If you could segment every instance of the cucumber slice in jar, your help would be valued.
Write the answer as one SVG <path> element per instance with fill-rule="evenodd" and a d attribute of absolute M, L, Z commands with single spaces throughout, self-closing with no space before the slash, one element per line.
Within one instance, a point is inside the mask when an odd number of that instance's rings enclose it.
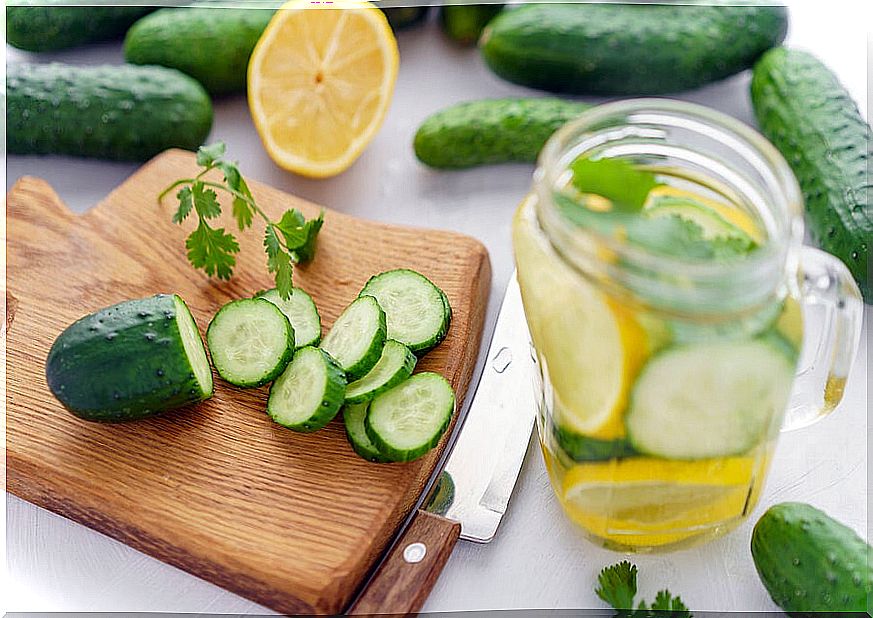
<path fill-rule="evenodd" d="M 378 449 L 372 442 L 366 434 L 365 425 L 365 420 L 368 410 L 368 403 L 346 405 L 343 409 L 343 418 L 347 436 L 350 444 L 355 452 L 364 459 L 376 463 L 382 463 L 390 461 Z"/>
<path fill-rule="evenodd" d="M 313 345 L 318 345 L 321 339 L 321 320 L 314 301 L 308 293 L 299 288 L 293 288 L 290 299 L 283 299 L 276 288 L 259 292 L 254 297 L 271 302 L 279 308 L 289 320 L 295 333 L 295 345 L 297 349 Z"/>
<path fill-rule="evenodd" d="M 376 299 L 368 296 L 358 298 L 349 305 L 338 318 L 320 346 L 335 359 L 346 373 L 348 380 L 355 380 L 362 377 L 373 368 L 380 358 L 386 338 L 386 315 Z"/>
<path fill-rule="evenodd" d="M 782 416 L 794 375 L 794 365 L 783 352 L 764 339 L 694 344 L 672 347 L 658 354 L 644 367 L 633 388 L 626 424 L 630 443 L 639 452 L 668 459 L 690 460 L 738 455 L 746 452 L 767 438 L 770 429 Z"/>
<path fill-rule="evenodd" d="M 398 269 L 377 274 L 369 280 L 360 293 L 361 297 L 370 296 L 375 298 L 386 313 L 388 332 L 388 337 L 406 345 L 417 355 L 421 356 L 441 342 L 447 334 L 451 318 L 451 310 L 448 300 L 443 291 L 421 274 L 408 269 Z"/>
<path fill-rule="evenodd" d="M 436 373 L 426 372 L 415 375 L 372 400 L 365 421 L 366 434 L 381 453 L 393 461 L 410 461 L 420 457 L 435 447 L 450 424 L 455 405 L 455 397 L 452 388 L 444 378 Z"/>
<path fill-rule="evenodd" d="M 220 376 L 229 383 L 242 387 L 257 387 L 272 381 L 284 370 L 294 353 L 294 330 L 285 315 L 273 304 L 254 299 L 241 299 L 226 304 L 214 316 L 207 329 L 207 342 L 214 365 Z"/>
<path fill-rule="evenodd" d="M 267 407 L 267 413 L 275 422 L 287 428 L 301 432 L 311 432 L 319 430 L 332 420 L 339 410 L 343 402 L 346 383 L 343 370 L 330 355 L 318 348 L 309 346 L 299 350 L 292 361 L 271 386 Z"/>
<path fill-rule="evenodd" d="M 345 402 L 354 404 L 367 402 L 396 385 L 407 379 L 411 376 L 417 361 L 416 356 L 404 345 L 393 340 L 388 340 L 384 345 L 380 359 L 372 369 L 364 376 L 348 385 L 345 395 Z"/>

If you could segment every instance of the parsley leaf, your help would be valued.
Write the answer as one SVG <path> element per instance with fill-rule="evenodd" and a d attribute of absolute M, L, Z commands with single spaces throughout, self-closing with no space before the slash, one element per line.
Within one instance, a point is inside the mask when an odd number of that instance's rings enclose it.
<path fill-rule="evenodd" d="M 179 201 L 179 207 L 171 220 L 175 223 L 180 223 L 185 220 L 190 213 L 193 207 L 193 202 L 191 188 L 187 186 L 181 189 L 177 194 L 177 197 Z"/>
<path fill-rule="evenodd" d="M 201 219 L 212 219 L 218 217 L 221 213 L 221 208 L 214 190 L 205 188 L 202 183 L 196 183 L 191 186 L 191 191 L 194 207 Z"/>
<path fill-rule="evenodd" d="M 201 268 L 210 276 L 215 275 L 219 278 L 227 280 L 231 277 L 233 268 L 236 262 L 235 254 L 239 252 L 239 246 L 236 240 L 232 235 L 225 232 L 223 228 L 218 229 L 212 228 L 202 218 L 200 224 L 186 239 L 187 256 L 192 265 L 196 268 Z"/>
<path fill-rule="evenodd" d="M 297 263 L 304 263 L 308 261 L 314 256 L 316 238 L 323 224 L 323 212 L 315 219 L 306 221 L 301 213 L 294 208 L 285 212 L 282 218 L 276 225 L 283 235 L 287 247 Z"/>
<path fill-rule="evenodd" d="M 199 166 L 208 167 L 212 167 L 218 159 L 220 159 L 226 153 L 226 145 L 220 141 L 207 146 L 202 146 L 197 150 L 196 161 Z"/>
<path fill-rule="evenodd" d="M 223 172 L 225 180 L 229 188 L 242 196 L 234 195 L 232 206 L 232 213 L 241 232 L 252 225 L 255 212 L 247 200 L 252 200 L 252 195 L 236 164 L 225 162 L 218 162 L 217 166 Z"/>
<path fill-rule="evenodd" d="M 612 203 L 611 212 L 640 212 L 650 191 L 658 184 L 654 173 L 637 168 L 629 161 L 622 159 L 601 159 L 593 160 L 586 157 L 579 157 L 569 166 L 573 174 L 573 186 L 583 193 L 599 195 Z"/>
<path fill-rule="evenodd" d="M 598 576 L 598 587 L 595 591 L 597 595 L 615 609 L 633 609 L 633 601 L 637 591 L 637 567 L 626 560 L 612 566 L 604 568 Z"/>
<path fill-rule="evenodd" d="M 661 616 L 665 615 L 674 618 L 690 618 L 691 614 L 687 607 L 686 607 L 679 596 L 673 597 L 667 589 L 657 592 L 655 600 L 652 604 L 650 609 L 659 612 L 669 612 L 669 614 L 656 614 Z"/>

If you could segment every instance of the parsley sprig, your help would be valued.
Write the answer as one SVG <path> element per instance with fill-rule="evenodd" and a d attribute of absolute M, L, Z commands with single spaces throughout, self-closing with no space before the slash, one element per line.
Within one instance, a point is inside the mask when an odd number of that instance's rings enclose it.
<path fill-rule="evenodd" d="M 598 586 L 595 591 L 600 598 L 618 611 L 617 616 L 629 618 L 657 618 L 661 617 L 678 618 L 691 618 L 692 614 L 678 596 L 674 596 L 667 590 L 659 591 L 656 595 L 654 602 L 649 605 L 645 601 L 641 601 L 635 608 L 634 601 L 637 591 L 637 567 L 625 560 L 617 564 L 604 568 L 598 576 Z"/>
<path fill-rule="evenodd" d="M 179 225 L 194 212 L 198 221 L 197 226 L 186 239 L 187 258 L 195 268 L 204 270 L 207 275 L 226 280 L 232 276 L 237 254 L 240 248 L 235 236 L 224 229 L 213 227 L 209 222 L 222 214 L 216 189 L 232 195 L 232 214 L 241 232 L 252 226 L 256 217 L 262 219 L 265 225 L 264 243 L 268 271 L 274 275 L 277 290 L 282 298 L 289 299 L 292 289 L 293 264 L 308 262 L 314 256 L 316 239 L 323 224 L 323 211 L 316 219 L 306 220 L 301 212 L 293 208 L 286 211 L 278 221 L 271 220 L 257 204 L 236 163 L 224 159 L 226 147 L 223 141 L 199 148 L 196 163 L 204 169 L 194 177 L 180 179 L 168 186 L 158 197 L 159 203 L 177 187 L 181 187 L 176 194 L 179 205 L 171 220 Z M 205 175 L 216 169 L 223 173 L 224 183 L 206 180 Z"/>

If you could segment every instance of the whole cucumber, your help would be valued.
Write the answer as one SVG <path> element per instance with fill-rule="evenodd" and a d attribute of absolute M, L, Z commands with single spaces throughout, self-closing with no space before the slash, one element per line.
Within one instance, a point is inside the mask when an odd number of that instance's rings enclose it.
<path fill-rule="evenodd" d="M 751 543 L 751 551 L 758 574 L 774 602 L 792 615 L 813 616 L 818 612 L 870 612 L 869 600 L 873 594 L 873 548 L 852 530 L 810 505 L 799 503 L 782 503 L 771 507 L 760 519 L 754 528 Z"/>
<path fill-rule="evenodd" d="M 397 6 L 395 7 L 380 7 L 385 14 L 391 28 L 395 31 L 403 30 L 424 23 L 430 8 L 429 6 Z"/>
<path fill-rule="evenodd" d="M 869 270 L 870 255 L 869 244 L 873 238 L 873 214 L 870 197 L 871 128 L 864 120 L 850 95 L 831 71 L 811 54 L 796 50 L 778 48 L 766 53 L 754 67 L 751 94 L 756 116 L 762 131 L 782 153 L 797 177 L 804 196 L 806 218 L 812 241 L 845 263 L 857 282 L 867 303 L 873 302 Z"/>
<path fill-rule="evenodd" d="M 443 32 L 451 39 L 463 45 L 472 45 L 477 42 L 482 32 L 491 19 L 503 10 L 503 4 L 448 4 L 441 7 L 440 12 L 440 21 Z"/>
<path fill-rule="evenodd" d="M 195 78 L 213 95 L 245 91 L 248 60 L 257 42 L 273 15 L 274 10 L 205 8 L 169 8 L 159 10 L 135 23 L 128 32 L 124 44 L 125 61 L 134 64 L 163 66 L 177 69 Z"/>
<path fill-rule="evenodd" d="M 489 99 L 460 103 L 433 114 L 422 123 L 414 137 L 414 150 L 420 161 L 434 168 L 465 168 L 489 164 L 512 162 L 534 162 L 540 150 L 554 131 L 589 108 L 589 104 L 550 98 L 510 98 L 506 99 Z"/>
<path fill-rule="evenodd" d="M 54 63 L 37 65 L 12 64 L 7 67 L 7 150 L 15 154 L 59 154 L 117 160 L 144 161 L 173 146 L 195 151 L 203 142 L 211 129 L 213 113 L 210 97 L 195 80 L 177 71 L 161 67 L 117 66 L 92 66 L 84 67 Z"/>
<path fill-rule="evenodd" d="M 120 38 L 131 24 L 144 15 L 155 9 L 151 7 L 135 6 L 70 6 L 70 0 L 42 0 L 38 2 L 31 0 L 32 6 L 25 5 L 7 6 L 6 11 L 6 40 L 10 45 L 23 50 L 37 52 L 62 50 L 82 44 Z"/>
<path fill-rule="evenodd" d="M 657 4 L 603 3 L 547 4 L 527 5 L 501 13 L 485 27 L 480 44 L 484 60 L 496 74 L 511 82 L 548 91 L 605 95 L 638 95 L 667 93 L 691 89 L 725 78 L 750 67 L 761 54 L 784 39 L 787 29 L 787 10 L 782 6 L 672 3 Z"/>

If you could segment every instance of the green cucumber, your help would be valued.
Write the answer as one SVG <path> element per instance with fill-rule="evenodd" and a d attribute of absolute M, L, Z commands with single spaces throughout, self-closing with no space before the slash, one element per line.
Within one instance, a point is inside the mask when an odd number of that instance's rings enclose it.
<path fill-rule="evenodd" d="M 798 50 L 779 48 L 765 54 L 754 68 L 751 86 L 751 95 L 756 117 L 763 133 L 781 152 L 793 170 L 803 193 L 806 209 L 806 219 L 813 242 L 845 263 L 855 279 L 867 303 L 873 302 L 873 289 L 869 274 L 870 254 L 869 247 L 873 233 L 873 208 L 871 208 L 869 170 L 873 140 L 869 124 L 865 122 L 851 96 L 830 70 L 812 55 Z"/>
<path fill-rule="evenodd" d="M 490 22 L 483 32 L 480 45 L 485 62 L 497 75 L 517 84 L 549 91 L 606 95 L 639 95 L 677 92 L 699 87 L 735 74 L 752 66 L 761 54 L 780 43 L 785 37 L 788 21 L 785 7 L 760 4 L 733 5 L 727 2 L 663 3 L 586 3 L 529 4 L 500 14 Z"/>
<path fill-rule="evenodd" d="M 104 41 L 120 38 L 131 24 L 155 8 L 144 6 L 71 6 L 70 0 L 29 0 L 28 2 L 6 7 L 6 42 L 17 48 L 33 52 L 56 51 L 88 43 Z"/>
<path fill-rule="evenodd" d="M 176 69 L 196 79 L 214 96 L 245 91 L 248 60 L 258 40 L 274 14 L 273 10 L 259 9 L 206 8 L 165 8 L 141 19 L 132 26 L 125 37 L 124 46 L 125 59 L 128 63 L 142 65 L 159 65 Z"/>
<path fill-rule="evenodd" d="M 387 19 L 391 28 L 395 31 L 404 30 L 423 23 L 425 21 L 430 8 L 429 6 L 399 6 L 395 7 L 380 7 Z"/>
<path fill-rule="evenodd" d="M 701 228 L 703 239 L 708 240 L 716 238 L 730 239 L 737 242 L 737 251 L 749 252 L 756 247 L 756 243 L 746 232 L 724 218 L 715 210 L 696 200 L 684 197 L 668 196 L 659 196 L 647 202 L 643 210 L 644 217 L 655 218 L 676 216 L 683 220 L 692 222 Z"/>
<path fill-rule="evenodd" d="M 368 373 L 380 359 L 386 338 L 386 315 L 379 303 L 371 297 L 359 297 L 347 307 L 337 319 L 320 346 L 339 363 L 346 373 L 347 378 L 351 381 L 359 379 Z"/>
<path fill-rule="evenodd" d="M 296 349 L 312 345 L 318 345 L 321 339 L 321 321 L 315 304 L 310 295 L 300 288 L 293 288 L 290 299 L 282 299 L 276 289 L 265 290 L 257 293 L 255 297 L 271 302 L 283 312 L 290 322 L 294 331 Z"/>
<path fill-rule="evenodd" d="M 209 96 L 196 81 L 177 71 L 161 67 L 117 66 L 74 66 L 55 63 L 34 65 L 14 63 L 7 66 L 7 150 L 14 154 L 57 154 L 119 160 L 144 161 L 169 148 L 196 150 L 203 142 L 211 129 L 213 110 Z"/>
<path fill-rule="evenodd" d="M 452 40 L 462 45 L 474 45 L 478 40 L 484 28 L 492 18 L 502 11 L 503 4 L 446 4 L 440 8 L 440 22 L 443 32 Z"/>
<path fill-rule="evenodd" d="M 365 421 L 369 405 L 368 403 L 346 405 L 343 409 L 343 418 L 348 440 L 354 451 L 363 458 L 374 463 L 384 463 L 389 461 L 372 442 L 366 434 Z"/>
<path fill-rule="evenodd" d="M 873 609 L 873 548 L 851 529 L 808 504 L 796 503 L 781 503 L 769 508 L 754 527 L 751 543 L 751 553 L 760 578 L 775 603 L 794 616 L 829 615 L 824 612 L 844 612 L 833 616 L 854 612 L 858 615 L 869 615 Z"/>
<path fill-rule="evenodd" d="M 419 128 L 414 139 L 414 150 L 419 160 L 429 166 L 437 168 L 467 168 L 482 165 L 515 162 L 533 163 L 547 140 L 556 130 L 591 107 L 586 103 L 549 98 L 509 98 L 505 99 L 489 99 L 460 103 L 437 112 L 426 119 Z"/>
<path fill-rule="evenodd" d="M 147 298 L 127 301 L 103 309 L 78 320 L 64 330 L 53 343 L 46 360 L 46 378 L 50 391 L 67 409 L 80 418 L 93 421 L 125 421 L 143 418 L 209 398 L 213 392 L 213 378 L 199 331 L 184 301 L 178 295 L 159 295 Z"/>
<path fill-rule="evenodd" d="M 570 459 L 576 462 L 603 461 L 615 458 L 621 458 L 633 456 L 638 454 L 625 437 L 612 440 L 596 439 L 563 427 L 555 425 L 553 433 L 556 443 Z"/>
<path fill-rule="evenodd" d="M 625 422 L 630 444 L 641 453 L 676 460 L 686 460 L 733 456 L 745 453 L 765 439 L 776 421 L 782 417 L 794 377 L 794 363 L 779 349 L 764 339 L 747 339 L 673 346 L 657 354 L 644 366 L 634 385 Z"/>
<path fill-rule="evenodd" d="M 226 381 L 237 386 L 247 388 L 260 386 L 271 381 L 282 373 L 294 354 L 294 330 L 285 315 L 273 304 L 259 299 L 240 299 L 225 304 L 212 319 L 207 330 L 207 341 L 214 365 L 220 376 Z"/>
<path fill-rule="evenodd" d="M 360 298 L 373 297 L 384 310 L 386 315 L 388 337 L 405 345 L 417 355 L 421 356 L 441 342 L 447 334 L 451 319 L 451 308 L 443 291 L 421 274 L 409 269 L 398 269 L 378 274 L 370 278 L 360 293 Z"/>
<path fill-rule="evenodd" d="M 417 362 L 416 356 L 404 345 L 393 340 L 386 340 L 380 359 L 366 375 L 348 385 L 345 396 L 345 403 L 350 404 L 356 404 L 370 401 L 378 395 L 410 377 Z"/>
<path fill-rule="evenodd" d="M 316 347 L 308 346 L 298 351 L 282 373 L 271 386 L 267 407 L 267 413 L 275 422 L 287 428 L 301 432 L 314 432 L 324 427 L 334 418 L 342 405 L 346 383 L 343 370 L 326 352 Z"/>
<path fill-rule="evenodd" d="M 379 452 L 392 461 L 409 461 L 419 458 L 436 446 L 450 424 L 455 405 L 455 394 L 448 382 L 440 375 L 428 371 L 415 375 L 372 400 L 365 421 L 366 433 Z"/>

